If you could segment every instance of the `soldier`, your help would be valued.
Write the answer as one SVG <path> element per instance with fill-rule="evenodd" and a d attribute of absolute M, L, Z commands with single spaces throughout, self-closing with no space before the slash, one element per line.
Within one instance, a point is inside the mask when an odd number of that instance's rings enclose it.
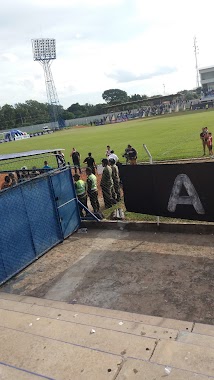
<path fill-rule="evenodd" d="M 98 199 L 97 183 L 97 179 L 95 175 L 92 172 L 91 168 L 89 167 L 86 168 L 87 180 L 87 192 L 90 199 L 91 204 L 93 208 L 93 212 L 95 213 L 99 211 L 100 207 Z"/>
<path fill-rule="evenodd" d="M 86 207 L 87 207 L 87 198 L 86 187 L 86 183 L 82 180 L 80 179 L 80 175 L 76 174 L 73 176 L 75 183 L 75 187 L 77 196 L 79 201 Z M 84 216 L 83 212 L 84 208 L 79 204 L 80 214 L 81 218 L 82 217 Z"/>
<path fill-rule="evenodd" d="M 121 199 L 120 190 L 120 180 L 118 167 L 116 166 L 114 158 L 109 160 L 111 166 L 112 172 L 113 185 L 114 189 L 113 194 L 113 199 L 117 199 L 116 200 L 118 203 Z"/>
<path fill-rule="evenodd" d="M 102 166 L 104 167 L 101 180 L 100 185 L 102 189 L 103 196 L 105 207 L 105 208 L 109 208 L 115 203 L 112 197 L 113 186 L 112 171 L 111 167 L 108 165 L 108 161 L 107 159 L 103 159 L 102 162 Z"/>

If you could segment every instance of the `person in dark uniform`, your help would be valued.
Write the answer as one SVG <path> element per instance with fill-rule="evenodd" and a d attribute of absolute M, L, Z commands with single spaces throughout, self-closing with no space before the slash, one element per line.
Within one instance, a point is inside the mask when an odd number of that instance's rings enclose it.
<path fill-rule="evenodd" d="M 127 151 L 128 159 L 131 165 L 136 165 L 137 163 L 137 151 L 130 145 L 127 146 Z"/>
<path fill-rule="evenodd" d="M 102 191 L 105 207 L 106 209 L 109 208 L 115 203 L 112 197 L 113 186 L 112 171 L 111 167 L 108 165 L 108 161 L 107 159 L 103 159 L 102 162 L 102 166 L 104 167 L 100 184 Z"/>
<path fill-rule="evenodd" d="M 114 188 L 113 195 L 113 199 L 117 199 L 116 200 L 118 203 L 121 199 L 120 188 L 120 180 L 118 167 L 115 163 L 115 161 L 113 158 L 109 160 L 109 162 L 111 166 L 112 171 L 113 187 Z"/>
<path fill-rule="evenodd" d="M 87 181 L 86 180 L 87 186 L 87 193 L 89 197 L 93 210 L 94 213 L 99 212 L 100 207 L 98 199 L 97 180 L 96 176 L 92 173 L 92 171 L 90 167 L 87 167 L 86 169 Z"/>
<path fill-rule="evenodd" d="M 73 164 L 74 166 L 75 174 L 77 174 L 77 169 L 79 169 L 79 173 L 81 174 L 80 161 L 80 155 L 75 148 L 73 148 L 71 153 L 70 156 L 71 157 L 72 157 Z"/>
<path fill-rule="evenodd" d="M 92 157 L 92 153 L 88 153 L 88 157 L 86 157 L 86 159 L 82 162 L 85 163 L 86 163 L 88 168 L 90 168 L 93 174 L 95 175 L 95 171 L 96 165 L 94 158 Z"/>

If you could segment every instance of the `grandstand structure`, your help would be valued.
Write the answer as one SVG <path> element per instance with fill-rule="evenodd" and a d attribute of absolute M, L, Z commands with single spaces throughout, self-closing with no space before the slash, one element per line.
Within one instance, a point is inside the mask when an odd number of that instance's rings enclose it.
<path fill-rule="evenodd" d="M 167 95 L 155 97 L 151 97 L 146 99 L 141 99 L 141 100 L 125 102 L 120 104 L 108 105 L 106 107 L 107 112 L 113 112 L 124 111 L 128 109 L 129 107 L 132 108 L 136 106 L 136 108 L 145 107 L 149 107 L 158 106 L 165 103 L 166 104 L 168 103 L 169 105 L 173 103 L 175 104 L 182 103 L 184 97 L 180 94 L 170 94 L 172 95 Z"/>
<path fill-rule="evenodd" d="M 200 79 L 201 80 L 202 92 L 203 93 L 201 99 L 202 102 L 213 101 L 214 99 L 214 66 L 212 66 L 208 67 L 199 69 Z"/>

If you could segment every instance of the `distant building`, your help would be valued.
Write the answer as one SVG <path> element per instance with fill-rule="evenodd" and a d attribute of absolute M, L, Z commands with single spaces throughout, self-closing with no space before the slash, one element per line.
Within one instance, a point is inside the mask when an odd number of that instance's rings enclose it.
<path fill-rule="evenodd" d="M 214 66 L 212 67 L 203 68 L 199 69 L 201 84 L 204 97 L 212 99 L 210 98 L 213 98 L 214 100 Z"/>

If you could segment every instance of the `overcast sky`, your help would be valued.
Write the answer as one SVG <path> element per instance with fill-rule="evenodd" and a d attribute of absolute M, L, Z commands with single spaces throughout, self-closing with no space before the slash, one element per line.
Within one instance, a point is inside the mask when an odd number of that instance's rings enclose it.
<path fill-rule="evenodd" d="M 60 102 L 65 108 L 76 102 L 82 103 L 94 103 L 102 102 L 102 92 L 107 89 L 118 88 L 127 91 L 128 95 L 136 93 L 151 95 L 164 93 L 164 84 L 166 93 L 173 93 L 183 89 L 190 89 L 196 86 L 195 63 L 193 49 L 193 36 L 197 37 L 199 49 L 199 54 L 198 58 L 200 67 L 214 65 L 213 42 L 213 22 L 214 0 L 208 0 L 204 3 L 198 0 L 182 0 L 176 1 L 164 0 L 29 0 L 2 0 L 0 14 L 0 82 L 1 86 L 0 97 L 0 106 L 6 103 L 12 104 L 30 99 L 46 102 L 45 85 L 42 68 L 39 63 L 33 61 L 31 43 L 32 38 L 56 38 L 57 58 L 52 65 L 52 71 Z"/>

